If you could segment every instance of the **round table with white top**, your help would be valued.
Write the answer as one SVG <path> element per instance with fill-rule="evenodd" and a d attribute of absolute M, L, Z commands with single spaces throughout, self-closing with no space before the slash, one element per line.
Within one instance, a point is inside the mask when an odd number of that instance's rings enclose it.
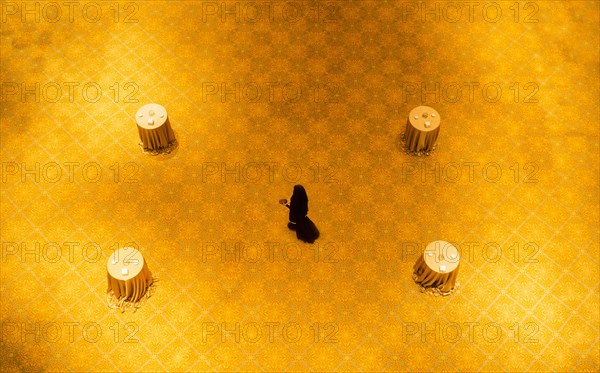
<path fill-rule="evenodd" d="M 405 131 L 403 135 L 403 139 L 405 146 L 407 152 L 415 154 L 428 154 L 435 149 L 440 129 L 440 115 L 436 110 L 428 106 L 418 106 L 411 110 L 406 125 Z"/>
<path fill-rule="evenodd" d="M 138 308 L 143 300 L 151 296 L 151 289 L 155 283 L 155 279 L 150 271 L 146 262 L 140 252 L 134 248 L 130 247 L 123 247 L 113 252 L 110 256 L 107 263 L 107 278 L 108 282 L 107 297 L 109 306 L 113 308 L 120 308 L 122 312 L 127 308 L 133 307 L 135 311 Z"/>
<path fill-rule="evenodd" d="M 454 292 L 459 286 L 457 280 L 460 263 L 460 255 L 457 249 L 451 244 L 445 241 L 435 241 L 428 244 L 423 254 L 419 256 L 414 266 L 413 279 L 420 286 L 422 291 L 436 295 L 448 295 Z"/>
<path fill-rule="evenodd" d="M 169 120 L 167 112 L 165 108 L 158 104 L 153 103 L 142 106 L 136 114 L 136 121 L 143 151 L 151 154 L 168 153 L 176 146 L 177 142 Z"/>

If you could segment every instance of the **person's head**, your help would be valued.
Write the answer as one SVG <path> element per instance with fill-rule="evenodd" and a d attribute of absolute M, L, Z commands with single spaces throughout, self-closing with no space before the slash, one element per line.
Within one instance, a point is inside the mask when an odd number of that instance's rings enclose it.
<path fill-rule="evenodd" d="M 303 205 L 303 206 L 308 204 L 308 198 L 305 189 L 302 185 L 295 185 L 293 191 L 292 197 L 290 202 L 296 204 Z"/>

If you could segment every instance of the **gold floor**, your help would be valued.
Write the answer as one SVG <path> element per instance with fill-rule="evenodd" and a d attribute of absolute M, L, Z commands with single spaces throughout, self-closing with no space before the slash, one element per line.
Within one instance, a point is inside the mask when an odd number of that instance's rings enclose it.
<path fill-rule="evenodd" d="M 2 371 L 477 371 L 599 371 L 599 220 L 598 1 L 423 3 L 383 1 L 258 2 L 232 1 L 60 2 L 2 2 L 1 28 L 2 261 L 1 266 Z M 106 262 L 110 252 L 131 242 L 138 246 L 159 281 L 156 293 L 136 313 L 111 310 L 106 305 Z M 427 243 L 436 240 L 452 241 L 462 253 L 458 292 L 446 298 L 422 294 L 411 279 L 414 262 Z M 141 153 L 135 119 L 137 108 L 154 101 L 166 107 L 180 146 L 172 154 L 154 157 Z M 403 153 L 399 142 L 410 109 L 422 104 L 434 107 L 443 119 L 437 150 L 427 158 Z M 301 244 L 287 228 L 287 210 L 276 201 L 288 197 L 297 182 L 308 189 L 310 216 L 322 232 L 316 245 Z"/>

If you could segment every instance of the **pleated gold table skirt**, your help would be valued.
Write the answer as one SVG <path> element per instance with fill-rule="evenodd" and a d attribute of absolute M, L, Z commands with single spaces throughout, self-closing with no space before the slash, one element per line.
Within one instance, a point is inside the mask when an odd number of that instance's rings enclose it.
<path fill-rule="evenodd" d="M 142 305 L 146 299 L 150 297 L 155 289 L 156 282 L 145 261 L 142 268 L 138 275 L 128 280 L 119 280 L 114 278 L 107 272 L 108 287 L 107 292 L 107 299 L 108 303 L 111 308 L 120 308 L 123 313 L 126 308 L 132 308 L 134 311 Z"/>
<path fill-rule="evenodd" d="M 143 149 L 145 152 L 158 152 L 171 149 L 176 141 L 175 135 L 168 119 L 167 119 L 165 123 L 158 127 L 153 129 L 149 129 L 143 128 L 138 125 L 138 130 Z"/>
<path fill-rule="evenodd" d="M 407 150 L 411 152 L 428 152 L 433 150 L 437 142 L 438 137 L 440 129 L 440 126 L 439 126 L 431 131 L 421 131 L 417 129 L 411 125 L 410 121 L 407 121 L 406 127 L 404 135 L 404 139 L 406 146 Z"/>
<path fill-rule="evenodd" d="M 413 280 L 422 287 L 422 291 L 435 295 L 448 295 L 454 292 L 458 287 L 457 279 L 460 266 L 460 263 L 452 272 L 442 273 L 432 270 L 425 262 L 423 255 L 420 255 L 413 268 L 414 269 L 413 276 Z"/>

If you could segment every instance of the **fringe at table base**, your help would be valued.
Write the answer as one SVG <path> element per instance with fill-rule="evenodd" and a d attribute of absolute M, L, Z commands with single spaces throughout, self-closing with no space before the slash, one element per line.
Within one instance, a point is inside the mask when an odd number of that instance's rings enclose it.
<path fill-rule="evenodd" d="M 152 149 L 144 148 L 143 144 L 141 143 L 138 144 L 142 150 L 143 153 L 154 156 L 163 154 L 163 155 L 171 153 L 173 150 L 177 148 L 178 144 L 177 140 L 172 140 L 167 147 L 165 147 L 157 149 Z"/>
<path fill-rule="evenodd" d="M 428 156 L 432 154 L 430 153 L 433 153 L 437 147 L 437 141 L 433 146 L 431 150 L 426 150 L 428 151 L 422 150 L 416 151 L 412 151 L 407 148 L 405 133 L 404 131 L 401 136 L 401 140 L 402 146 L 407 154 L 413 155 L 416 156 Z"/>
<path fill-rule="evenodd" d="M 153 280 L 151 284 L 142 298 L 134 302 L 126 300 L 125 298 L 118 299 L 115 295 L 113 290 L 107 293 L 107 303 L 109 308 L 116 309 L 120 309 L 122 313 L 128 309 L 136 312 L 138 308 L 144 305 L 147 301 L 155 292 L 158 280 L 158 276 L 153 276 Z"/>
<path fill-rule="evenodd" d="M 425 293 L 429 295 L 436 296 L 447 296 L 455 293 L 459 290 L 460 286 L 460 281 L 457 280 L 454 287 L 450 290 L 446 292 L 442 291 L 440 288 L 436 287 L 425 287 L 420 284 L 416 282 L 414 282 L 418 285 L 420 292 Z M 414 273 L 413 274 L 413 280 L 417 281 L 416 280 L 418 276 Z"/>

